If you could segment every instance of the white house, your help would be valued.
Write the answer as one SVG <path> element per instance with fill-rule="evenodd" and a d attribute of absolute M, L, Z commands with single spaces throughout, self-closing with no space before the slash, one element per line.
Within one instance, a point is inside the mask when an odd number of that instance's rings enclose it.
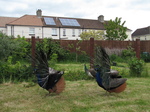
<path fill-rule="evenodd" d="M 60 17 L 44 16 L 43 17 L 41 9 L 37 10 L 36 15 L 25 15 L 19 18 L 15 18 L 11 21 L 9 21 L 5 22 L 5 26 L 4 24 L 2 29 L 0 24 L 0 30 L 2 30 L 8 35 L 10 35 L 16 37 L 19 35 L 22 37 L 23 36 L 26 38 L 31 38 L 31 36 L 34 36 L 38 38 L 50 37 L 54 39 L 64 39 L 73 40 L 80 39 L 80 36 L 79 36 L 83 31 L 94 30 L 101 30 L 105 31 L 104 24 L 106 22 L 103 15 L 100 15 L 97 20 L 87 19 L 74 18 Z M 131 30 L 128 30 L 127 32 L 128 38 L 125 40 L 131 40 Z M 1 25 L 1 21 L 0 23 Z"/>
<path fill-rule="evenodd" d="M 142 40 L 150 40 L 150 26 L 142 28 L 140 28 L 136 30 L 132 33 L 132 36 L 133 40 L 139 39 Z"/>

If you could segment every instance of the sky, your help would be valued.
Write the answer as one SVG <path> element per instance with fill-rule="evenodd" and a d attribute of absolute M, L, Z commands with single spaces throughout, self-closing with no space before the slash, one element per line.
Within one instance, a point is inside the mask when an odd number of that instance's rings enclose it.
<path fill-rule="evenodd" d="M 116 17 L 121 18 L 122 24 L 125 20 L 126 22 L 124 26 L 125 26 L 132 30 L 132 32 L 139 28 L 142 28 L 150 26 L 150 0 L 0 0 L 0 16 L 9 17 L 20 17 L 26 14 L 31 15 L 35 15 L 37 10 L 40 9 L 42 10 L 42 15 L 47 16 L 67 17 L 79 18 L 88 19 L 97 19 L 99 15 L 103 15 L 104 16 L 104 20 L 110 20 L 110 19 L 114 20 Z"/>

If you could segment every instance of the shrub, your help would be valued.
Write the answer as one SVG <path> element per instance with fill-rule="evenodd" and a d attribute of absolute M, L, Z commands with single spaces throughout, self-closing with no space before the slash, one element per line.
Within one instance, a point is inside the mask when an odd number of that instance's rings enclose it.
<path fill-rule="evenodd" d="M 115 54 L 113 54 L 109 56 L 112 63 L 113 62 L 115 61 L 120 62 L 124 62 L 124 59 L 119 56 Z"/>
<path fill-rule="evenodd" d="M 127 59 L 132 58 L 130 57 L 135 57 L 135 53 L 134 49 L 130 46 L 128 46 L 127 49 L 122 50 L 122 58 Z"/>
<path fill-rule="evenodd" d="M 53 54 L 57 54 L 58 58 L 57 57 L 58 61 L 63 60 L 66 54 L 68 53 L 67 50 L 66 50 L 62 48 L 61 48 L 59 43 L 54 41 L 50 38 L 44 38 L 44 39 L 38 42 L 37 41 L 36 47 L 37 53 L 39 49 L 45 50 L 44 51 L 47 55 L 48 56 L 48 60 L 50 60 L 50 59 Z"/>
<path fill-rule="evenodd" d="M 19 35 L 18 38 L 12 40 L 15 42 L 15 46 L 19 46 L 16 48 L 15 49 L 13 54 L 12 54 L 14 61 L 17 61 L 18 59 L 21 60 L 25 60 L 30 52 L 31 52 L 31 43 L 27 41 L 25 37 L 21 37 Z"/>
<path fill-rule="evenodd" d="M 0 75 L 0 83 L 9 82 L 28 81 L 28 80 L 33 78 L 32 71 L 31 67 L 25 66 L 27 65 L 23 65 L 18 61 L 15 62 L 17 63 L 12 63 L 12 56 L 9 56 L 7 61 L 6 62 L 2 61 L 0 63 L 0 72 L 1 70 Z"/>
<path fill-rule="evenodd" d="M 57 61 L 58 55 L 56 54 L 54 52 L 50 58 L 49 65 L 51 67 L 55 67 L 55 63 L 56 64 L 58 60 Z"/>
<path fill-rule="evenodd" d="M 141 59 L 142 59 L 146 62 L 150 62 L 150 53 L 146 52 L 143 52 L 141 55 Z"/>
<path fill-rule="evenodd" d="M 142 71 L 143 73 L 145 63 L 144 62 L 143 60 L 139 60 L 136 58 L 132 58 L 129 62 L 128 64 L 130 69 L 130 76 L 131 76 L 141 77 Z"/>

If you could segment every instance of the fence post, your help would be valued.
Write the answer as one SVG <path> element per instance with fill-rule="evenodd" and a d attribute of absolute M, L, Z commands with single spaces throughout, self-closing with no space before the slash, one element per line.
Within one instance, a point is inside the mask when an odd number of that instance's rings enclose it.
<path fill-rule="evenodd" d="M 94 64 L 94 38 L 90 38 L 90 68 L 93 68 Z"/>
<path fill-rule="evenodd" d="M 35 44 L 36 44 L 35 40 L 35 36 L 32 36 L 32 42 L 31 40 L 32 48 L 32 52 L 31 50 L 32 54 L 32 67 L 36 66 L 35 65 L 35 61 L 34 63 L 35 57 Z"/>
<path fill-rule="evenodd" d="M 136 56 L 139 60 L 140 58 L 140 54 L 141 48 L 140 43 L 140 39 L 136 39 Z"/>

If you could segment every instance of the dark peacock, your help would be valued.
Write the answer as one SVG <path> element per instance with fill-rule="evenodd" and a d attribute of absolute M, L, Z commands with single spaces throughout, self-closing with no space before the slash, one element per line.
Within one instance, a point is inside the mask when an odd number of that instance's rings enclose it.
<path fill-rule="evenodd" d="M 119 93 L 125 90 L 126 86 L 126 80 L 128 79 L 123 78 L 120 76 L 118 71 L 110 69 L 111 65 L 110 67 L 110 61 L 109 57 L 104 48 L 100 47 L 97 47 L 96 49 L 96 53 L 94 61 L 94 68 L 88 70 L 86 66 L 87 65 L 83 65 L 85 66 L 85 72 L 88 74 L 92 74 L 93 77 L 94 75 L 99 86 L 103 88 L 105 90 L 109 92 L 114 92 Z"/>
<path fill-rule="evenodd" d="M 59 71 L 55 70 L 54 69 L 49 67 L 48 64 L 48 55 L 41 49 L 40 49 L 36 52 L 36 56 L 34 60 L 33 60 L 35 63 L 34 72 L 37 77 L 37 81 L 39 85 L 39 86 L 49 91 L 49 93 L 59 93 L 63 91 L 65 87 L 65 82 L 63 76 L 64 72 L 63 71 Z"/>

